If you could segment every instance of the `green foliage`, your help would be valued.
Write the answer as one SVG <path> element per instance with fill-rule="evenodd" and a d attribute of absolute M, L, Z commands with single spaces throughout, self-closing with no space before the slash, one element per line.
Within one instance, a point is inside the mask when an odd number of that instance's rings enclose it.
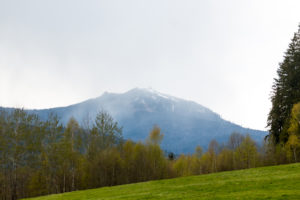
<path fill-rule="evenodd" d="M 1 187 L 0 192 L 0 199 L 17 199 L 21 197 L 25 197 L 72 191 L 96 186 L 88 182 L 91 176 L 88 172 L 89 166 L 94 163 L 88 161 L 88 150 L 95 151 L 90 154 L 96 154 L 98 158 L 104 154 L 104 149 L 110 153 L 108 157 L 118 161 L 119 150 L 112 151 L 121 141 L 121 130 L 109 115 L 103 112 L 99 113 L 96 119 L 93 131 L 89 130 L 83 130 L 75 119 L 71 118 L 65 128 L 61 125 L 57 116 L 50 114 L 47 121 L 43 122 L 39 120 L 37 116 L 33 114 L 29 114 L 21 109 L 16 109 L 10 112 L 0 111 L 0 183 Z M 117 165 L 105 159 L 105 163 L 113 166 Z M 97 139 L 93 142 L 93 134 L 89 134 L 93 132 Z M 95 166 L 94 169 L 99 171 L 99 167 Z M 120 184 L 115 181 L 109 184 Z M 109 174 L 107 170 L 102 174 Z M 100 148 L 93 149 L 90 147 L 100 147 Z M 110 179 L 115 180 L 110 177 L 106 180 Z"/>
<path fill-rule="evenodd" d="M 105 149 L 109 147 L 111 147 L 122 140 L 122 128 L 119 127 L 117 122 L 115 122 L 113 118 L 106 112 L 102 111 L 97 114 L 95 121 L 95 123 L 93 127 L 94 133 L 96 135 L 98 144 L 100 147 L 100 149 Z"/>
<path fill-rule="evenodd" d="M 296 103 L 298 104 L 294 104 L 293 109 L 292 107 L 290 122 L 288 130 L 288 133 L 291 135 L 292 134 L 300 136 L 300 102 Z"/>
<path fill-rule="evenodd" d="M 177 176 L 188 176 L 193 174 L 192 171 L 192 158 L 191 156 L 181 155 L 176 161 L 173 166 L 174 169 Z"/>
<path fill-rule="evenodd" d="M 228 141 L 228 145 L 220 148 L 218 144 L 215 140 L 212 140 L 207 151 L 202 156 L 202 148 L 198 146 L 195 150 L 194 155 L 181 155 L 178 159 L 174 161 L 173 168 L 177 176 L 186 176 L 190 175 L 203 174 L 215 172 L 232 170 L 237 169 L 251 168 L 261 166 L 264 158 L 264 154 L 259 154 L 255 142 L 251 139 L 249 135 L 245 137 L 238 133 L 232 133 Z"/>
<path fill-rule="evenodd" d="M 288 140 L 286 144 L 287 151 L 287 155 L 289 158 L 293 157 L 294 158 L 294 162 L 297 162 L 297 157 L 298 151 L 300 147 L 300 138 L 299 140 L 300 134 L 300 102 L 293 106 L 291 113 L 291 116 L 288 131 L 289 136 Z"/>
<path fill-rule="evenodd" d="M 246 137 L 238 133 L 233 133 L 230 137 L 227 144 L 220 146 L 215 140 L 211 141 L 205 153 L 199 145 L 195 148 L 195 153 L 191 155 L 181 155 L 170 160 L 159 146 L 163 138 L 160 128 L 156 126 L 150 131 L 149 137 L 143 142 L 122 141 L 122 130 L 108 113 L 102 112 L 98 114 L 92 127 L 86 125 L 83 129 L 74 118 L 70 118 L 66 128 L 62 126 L 56 116 L 50 114 L 48 120 L 44 122 L 40 121 L 36 115 L 29 114 L 20 109 L 9 112 L 0 111 L 0 199 L 14 199 L 51 194 L 68 192 L 85 189 L 162 179 L 202 174 L 246 168 L 297 161 L 297 152 L 299 148 L 298 125 L 291 125 L 289 139 L 286 145 L 276 145 L 266 144 L 260 153 L 255 143 L 248 134 Z M 298 119 L 298 106 L 293 109 L 291 124 L 295 124 Z"/>
<path fill-rule="evenodd" d="M 239 163 L 241 164 L 241 168 L 249 168 L 256 167 L 258 156 L 257 148 L 255 142 L 251 139 L 249 135 L 248 134 L 237 149 L 236 154 L 238 160 L 239 158 Z"/>
<path fill-rule="evenodd" d="M 293 156 L 290 154 L 293 154 L 294 162 L 297 162 L 297 151 L 300 147 L 300 141 L 298 136 L 294 134 L 291 134 L 289 137 L 288 141 L 287 141 L 286 145 L 289 151 L 287 151 L 287 154 L 289 158 Z"/>
<path fill-rule="evenodd" d="M 161 132 L 160 128 L 158 126 L 154 126 L 150 133 L 148 138 L 147 141 L 149 144 L 158 145 L 160 144 L 164 136 Z"/>
<path fill-rule="evenodd" d="M 235 163 L 233 162 L 235 159 L 235 153 L 234 151 L 227 148 L 225 148 L 219 153 L 217 162 L 218 164 L 218 171 L 227 171 L 235 169 L 234 164 L 236 164 L 236 161 Z"/>
<path fill-rule="evenodd" d="M 209 165 L 208 169 L 209 171 L 207 172 L 216 172 L 217 170 L 217 156 L 219 148 L 219 146 L 216 140 L 212 140 L 209 145 L 208 150 L 206 154 L 207 154 L 208 165 Z"/>
<path fill-rule="evenodd" d="M 42 151 L 42 139 L 43 135 L 41 133 L 43 128 L 37 116 L 35 115 L 27 115 L 24 110 L 18 109 L 10 113 L 3 111 L 0 114 L 0 137 L 1 141 L 0 162 L 0 171 L 2 179 L 1 187 L 2 193 L 4 198 L 16 199 L 20 196 L 27 195 L 27 185 L 29 184 L 30 176 L 30 172 L 37 170 L 40 163 L 39 156 Z"/>
<path fill-rule="evenodd" d="M 280 142 L 285 143 L 288 141 L 289 133 L 288 135 L 289 124 L 291 117 L 291 111 L 294 104 L 300 101 L 300 24 L 299 29 L 295 34 L 285 54 L 283 62 L 281 63 L 277 72 L 278 76 L 275 80 L 273 86 L 273 90 L 271 99 L 272 103 L 272 108 L 269 114 L 268 119 L 268 125 L 270 134 L 270 138 L 274 140 L 275 144 L 279 144 Z"/>
<path fill-rule="evenodd" d="M 195 155 L 197 158 L 201 158 L 203 154 L 203 150 L 201 146 L 198 145 L 195 150 Z"/>

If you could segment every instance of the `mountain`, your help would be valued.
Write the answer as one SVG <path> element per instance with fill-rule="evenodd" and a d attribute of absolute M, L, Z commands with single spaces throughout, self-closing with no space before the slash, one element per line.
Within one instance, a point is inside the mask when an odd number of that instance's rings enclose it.
<path fill-rule="evenodd" d="M 102 96 L 76 104 L 65 107 L 61 107 L 49 109 L 33 110 L 27 110 L 29 112 L 38 114 L 44 121 L 47 118 L 48 114 L 52 112 L 56 114 L 60 117 L 63 124 L 66 124 L 72 116 L 82 123 L 87 119 L 93 120 L 98 111 L 104 110 L 110 113 L 113 117 L 123 128 L 123 135 L 125 139 L 131 139 L 135 141 L 144 140 L 148 135 L 154 124 L 158 125 L 164 134 L 164 138 L 162 144 L 163 149 L 177 153 L 192 153 L 197 145 L 200 145 L 206 149 L 211 139 L 216 139 L 219 143 L 226 142 L 229 136 L 233 132 L 239 132 L 243 134 L 249 133 L 253 139 L 260 143 L 263 139 L 267 132 L 249 129 L 247 129 L 223 119 L 217 114 L 205 107 L 194 102 L 185 100 L 160 93 L 152 90 L 136 88 L 122 94 L 109 93 L 105 92 Z"/>

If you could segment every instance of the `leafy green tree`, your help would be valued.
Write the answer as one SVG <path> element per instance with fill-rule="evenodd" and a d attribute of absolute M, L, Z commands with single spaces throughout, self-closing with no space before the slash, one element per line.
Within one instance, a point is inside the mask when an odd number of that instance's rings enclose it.
<path fill-rule="evenodd" d="M 201 146 L 198 145 L 195 149 L 195 154 L 194 154 L 199 160 L 201 158 L 203 154 L 203 150 Z"/>
<path fill-rule="evenodd" d="M 103 164 L 103 158 L 100 156 L 103 155 L 103 151 L 113 148 L 122 143 L 123 140 L 122 135 L 122 128 L 118 126 L 118 124 L 106 111 L 102 111 L 97 114 L 93 127 L 90 131 L 90 135 L 88 140 L 87 159 L 88 164 L 86 169 L 88 186 L 91 187 L 96 187 L 103 186 L 105 181 L 101 180 L 104 178 L 102 172 L 98 169 L 102 162 Z"/>
<path fill-rule="evenodd" d="M 289 134 L 294 134 L 300 136 L 300 102 L 296 104 L 295 104 L 292 109 L 291 114 L 291 115 L 288 131 Z"/>
<path fill-rule="evenodd" d="M 186 155 L 182 154 L 176 161 L 173 166 L 175 172 L 177 176 L 189 176 L 197 173 L 197 167 L 194 162 L 195 157 L 188 155 Z"/>
<path fill-rule="evenodd" d="M 123 144 L 122 149 L 121 156 L 124 162 L 124 183 L 132 183 L 134 180 L 135 169 L 134 164 L 134 153 L 135 143 L 130 140 L 128 140 Z"/>
<path fill-rule="evenodd" d="M 93 128 L 99 138 L 98 137 L 98 141 L 101 149 L 105 149 L 109 147 L 111 147 L 118 143 L 122 141 L 122 127 L 119 127 L 117 122 L 112 118 L 110 114 L 104 111 L 102 111 L 97 114 L 95 121 L 94 127 Z"/>
<path fill-rule="evenodd" d="M 241 167 L 244 168 L 250 168 L 255 167 L 257 163 L 258 155 L 257 148 L 255 143 L 248 134 L 242 142 L 241 145 L 237 148 L 236 152 L 237 160 L 241 163 Z"/>
<path fill-rule="evenodd" d="M 70 118 L 64 131 L 61 139 L 57 144 L 59 152 L 57 156 L 58 162 L 59 163 L 58 170 L 59 181 L 61 186 L 63 186 L 59 189 L 63 192 L 72 191 L 78 189 L 81 184 L 82 170 L 81 164 L 82 158 L 82 153 L 84 152 L 82 139 L 82 131 L 78 123 L 74 118 Z"/>
<path fill-rule="evenodd" d="M 291 114 L 291 110 L 294 104 L 300 101 L 300 24 L 299 29 L 294 35 L 285 54 L 283 62 L 279 64 L 279 69 L 277 70 L 278 78 L 274 79 L 273 89 L 271 98 L 272 104 L 272 108 L 270 112 L 269 111 L 268 122 L 269 132 L 271 137 L 270 138 L 274 140 L 275 144 L 281 143 L 287 143 L 289 136 L 288 131 Z"/>
<path fill-rule="evenodd" d="M 28 114 L 22 109 L 17 109 L 7 112 L 1 110 L 0 117 L 0 146 L 1 152 L 0 165 L 3 183 L 2 187 L 4 190 L 5 198 L 13 200 L 19 198 L 29 196 L 29 193 L 26 187 L 29 183 L 30 178 L 34 171 L 39 169 L 39 156 L 42 150 L 42 143 L 41 143 L 43 135 L 41 133 L 41 124 L 37 116 L 33 114 Z"/>
<path fill-rule="evenodd" d="M 193 174 L 198 175 L 196 174 L 200 174 L 204 173 L 202 171 L 201 158 L 203 155 L 203 151 L 202 147 L 198 145 L 199 146 L 196 146 L 194 154 L 193 153 L 192 168 Z"/>
<path fill-rule="evenodd" d="M 7 178 L 7 173 L 8 171 L 6 167 L 5 167 L 7 163 L 8 159 L 9 151 L 9 142 L 7 134 L 8 130 L 8 113 L 5 111 L 0 109 L 0 171 L 0 186 L 1 184 L 0 190 L 0 194 L 2 199 L 8 199 L 9 187 L 9 186 Z"/>
<path fill-rule="evenodd" d="M 243 135 L 237 132 L 234 132 L 230 135 L 227 145 L 229 149 L 234 150 L 238 148 L 241 144 L 242 142 L 245 138 Z"/>
<path fill-rule="evenodd" d="M 210 172 L 216 172 L 217 170 L 217 156 L 219 149 L 219 145 L 216 140 L 212 140 L 209 145 L 207 153 L 208 153 L 209 162 L 210 164 Z"/>
<path fill-rule="evenodd" d="M 291 157 L 290 154 L 291 151 L 293 153 L 294 161 L 297 162 L 297 151 L 300 147 L 300 141 L 298 136 L 294 134 L 291 134 L 289 137 L 288 142 L 286 144 L 287 148 L 291 150 L 289 151 L 288 152 L 288 156 Z"/>
<path fill-rule="evenodd" d="M 161 129 L 157 126 L 154 126 L 149 135 L 148 140 L 147 138 L 147 143 L 155 145 L 160 145 L 161 142 L 164 136 L 165 135 L 161 133 Z"/>
<path fill-rule="evenodd" d="M 118 126 L 118 124 L 107 112 L 103 111 L 102 111 L 97 114 L 95 121 L 91 130 L 84 130 L 89 133 L 89 138 L 87 142 L 88 142 L 87 155 L 88 159 L 93 160 L 93 159 L 96 155 L 98 153 L 105 149 L 109 148 L 121 143 L 123 139 L 122 136 L 122 128 Z"/>
<path fill-rule="evenodd" d="M 149 171 L 148 167 L 149 165 L 149 161 L 147 158 L 147 149 L 145 145 L 143 143 L 139 142 L 136 144 L 135 144 L 133 152 L 133 165 L 134 167 L 133 182 L 137 182 L 144 181 L 148 180 L 149 176 Z"/>
<path fill-rule="evenodd" d="M 294 160 L 296 163 L 297 161 L 297 151 L 300 146 L 300 139 L 299 141 L 300 133 L 300 102 L 293 106 L 291 113 L 290 125 L 288 129 L 289 136 L 288 140 L 286 144 L 287 148 L 291 150 L 293 154 Z M 289 154 L 290 150 L 289 152 L 288 150 L 288 156 Z"/>
<path fill-rule="evenodd" d="M 151 170 L 149 177 L 151 179 L 160 179 L 164 177 L 165 177 L 166 164 L 166 159 L 162 150 L 159 145 L 160 145 L 161 141 L 163 140 L 164 134 L 161 133 L 161 129 L 157 126 L 154 126 L 146 140 L 147 148 L 147 156 L 149 160 L 150 166 L 149 165 L 149 170 Z"/>
<path fill-rule="evenodd" d="M 43 151 L 41 155 L 42 168 L 40 169 L 42 170 L 41 175 L 45 180 L 48 193 L 48 194 L 55 193 L 60 193 L 61 191 L 60 186 L 59 188 L 60 179 L 58 175 L 59 173 L 59 166 L 61 166 L 60 160 L 61 151 L 59 143 L 63 137 L 63 127 L 57 115 L 50 113 L 48 117 L 46 122 L 43 124 L 44 128 L 44 132 L 43 147 L 44 145 Z"/>
<path fill-rule="evenodd" d="M 212 157 L 210 153 L 206 152 L 205 152 L 201 158 L 200 160 L 202 172 L 204 174 L 211 173 L 212 171 Z"/>
<path fill-rule="evenodd" d="M 223 148 L 225 149 L 222 149 L 218 156 L 217 160 L 218 166 L 218 171 L 224 171 L 233 170 L 234 168 L 234 162 L 232 161 L 235 161 L 234 156 L 234 151 L 227 148 Z"/>
<path fill-rule="evenodd" d="M 241 168 L 241 162 L 238 161 L 238 155 L 241 155 L 241 149 L 239 148 L 242 143 L 243 142 L 245 138 L 244 135 L 241 134 L 237 132 L 233 132 L 230 136 L 228 140 L 227 145 L 228 149 L 231 150 L 231 151 L 233 155 L 231 156 L 232 160 L 232 165 L 233 169 L 237 169 Z M 229 152 L 224 152 L 226 155 L 227 158 L 229 153 Z M 222 155 L 225 156 L 223 153 Z"/>

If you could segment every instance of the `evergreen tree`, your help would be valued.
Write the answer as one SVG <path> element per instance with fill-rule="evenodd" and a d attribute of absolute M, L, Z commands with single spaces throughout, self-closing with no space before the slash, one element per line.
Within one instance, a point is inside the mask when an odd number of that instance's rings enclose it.
<path fill-rule="evenodd" d="M 268 116 L 269 138 L 274 140 L 274 144 L 282 143 L 286 143 L 288 139 L 288 130 L 291 110 L 294 104 L 300 101 L 300 24 L 299 29 L 295 34 L 285 54 L 283 62 L 279 64 L 279 68 L 277 72 L 278 78 L 274 79 L 273 89 L 271 98 L 272 104 L 272 108 Z"/>

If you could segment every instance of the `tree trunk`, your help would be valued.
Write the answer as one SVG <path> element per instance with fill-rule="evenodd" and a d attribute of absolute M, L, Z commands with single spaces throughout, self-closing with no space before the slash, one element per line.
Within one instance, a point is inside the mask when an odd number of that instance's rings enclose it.
<path fill-rule="evenodd" d="M 75 189 L 75 171 L 73 167 L 72 172 L 72 191 L 76 190 Z"/>
<path fill-rule="evenodd" d="M 66 192 L 66 179 L 65 174 L 64 172 L 63 179 L 64 179 L 63 182 L 63 192 Z"/>
<path fill-rule="evenodd" d="M 296 148 L 293 148 L 293 152 L 295 161 L 296 163 L 297 161 Z"/>

